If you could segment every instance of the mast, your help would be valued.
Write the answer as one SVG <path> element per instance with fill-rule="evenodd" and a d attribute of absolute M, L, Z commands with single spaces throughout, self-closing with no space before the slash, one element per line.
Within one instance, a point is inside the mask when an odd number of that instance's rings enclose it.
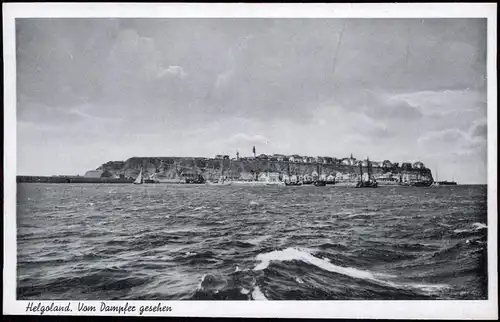
<path fill-rule="evenodd" d="M 221 160 L 221 179 L 224 180 L 223 177 L 223 172 L 224 174 L 223 169 L 224 165 L 223 160 L 222 158 Z"/>
<path fill-rule="evenodd" d="M 362 162 L 359 163 L 360 167 L 360 173 L 361 183 L 363 180 L 363 173 L 362 166 Z"/>

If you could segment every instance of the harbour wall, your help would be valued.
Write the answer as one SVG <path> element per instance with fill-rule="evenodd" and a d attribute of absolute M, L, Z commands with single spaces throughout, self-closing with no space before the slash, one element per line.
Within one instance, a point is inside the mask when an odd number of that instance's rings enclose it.
<path fill-rule="evenodd" d="M 20 183 L 37 183 L 35 182 L 42 183 L 131 183 L 135 180 L 131 179 L 121 178 L 117 179 L 111 178 L 91 178 L 71 176 L 17 176 L 17 182 Z"/>

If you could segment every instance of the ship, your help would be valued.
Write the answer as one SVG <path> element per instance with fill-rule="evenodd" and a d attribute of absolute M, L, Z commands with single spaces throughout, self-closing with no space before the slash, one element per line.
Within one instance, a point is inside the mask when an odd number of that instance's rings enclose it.
<path fill-rule="evenodd" d="M 290 176 L 290 162 L 287 162 L 287 179 L 284 180 L 285 185 L 288 186 L 302 186 L 302 181 L 300 180 L 299 179 L 297 175 L 294 175 Z"/>
<path fill-rule="evenodd" d="M 396 176 L 395 176 L 391 173 L 389 172 L 375 177 L 375 179 L 377 182 L 379 187 L 384 186 L 395 186 L 399 185 L 400 181 L 400 178 Z"/>
<path fill-rule="evenodd" d="M 457 185 L 457 182 L 453 181 L 440 181 L 436 183 L 439 183 L 437 184 L 441 186 L 442 185 Z"/>
<path fill-rule="evenodd" d="M 334 187 L 356 187 L 360 179 L 358 175 L 354 173 L 345 173 L 337 172 L 334 182 Z"/>
<path fill-rule="evenodd" d="M 377 182 L 374 178 L 371 173 L 371 164 L 369 160 L 369 158 L 367 158 L 367 173 L 363 174 L 362 163 L 360 163 L 360 180 L 356 186 L 356 188 L 375 188 L 379 187 Z"/>
<path fill-rule="evenodd" d="M 317 166 L 317 179 L 313 182 L 314 186 L 326 186 L 326 180 L 323 180 L 321 176 L 321 168 L 318 163 Z"/>
<path fill-rule="evenodd" d="M 447 180 L 441 181 L 439 181 L 438 175 L 438 171 L 436 166 L 436 178 L 437 180 L 432 183 L 432 186 L 435 187 L 442 186 L 457 185 L 457 182 L 453 181 L 455 180 L 449 181 L 445 181 Z M 453 176 L 454 178 L 454 175 Z"/>
<path fill-rule="evenodd" d="M 138 175 L 133 183 L 134 184 L 143 184 L 143 180 L 142 169 L 142 167 Z"/>

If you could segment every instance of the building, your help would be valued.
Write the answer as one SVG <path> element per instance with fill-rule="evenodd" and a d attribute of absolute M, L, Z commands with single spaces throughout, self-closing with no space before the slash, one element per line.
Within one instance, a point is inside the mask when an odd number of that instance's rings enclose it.
<path fill-rule="evenodd" d="M 414 163 L 413 164 L 413 168 L 420 169 L 424 169 L 425 167 L 423 163 L 419 161 L 418 161 Z"/>
<path fill-rule="evenodd" d="M 278 173 L 271 172 L 269 173 L 261 173 L 258 178 L 259 181 L 272 182 L 276 182 L 280 181 L 280 174 Z"/>
<path fill-rule="evenodd" d="M 315 162 L 315 158 L 314 157 L 310 157 L 306 156 L 303 160 L 304 163 L 313 163 Z"/>
<path fill-rule="evenodd" d="M 303 162 L 303 158 L 299 155 L 292 155 L 290 156 L 289 157 L 289 161 L 292 162 L 297 163 L 301 163 Z"/>
<path fill-rule="evenodd" d="M 253 174 L 249 172 L 242 172 L 240 175 L 240 180 L 247 181 L 252 181 L 256 178 L 254 178 L 254 174 Z"/>
<path fill-rule="evenodd" d="M 384 160 L 382 163 L 382 167 L 385 168 L 392 168 L 393 166 L 393 164 L 388 160 Z"/>
<path fill-rule="evenodd" d="M 332 164 L 333 162 L 333 158 L 331 157 L 323 157 L 323 163 L 326 164 Z"/>
<path fill-rule="evenodd" d="M 341 164 L 346 165 L 350 165 L 352 166 L 357 164 L 356 159 L 354 158 L 352 154 L 351 155 L 349 158 L 345 158 L 341 160 Z"/>
<path fill-rule="evenodd" d="M 322 163 L 323 165 L 324 161 L 324 158 L 319 156 L 318 155 L 315 159 L 316 164 L 317 163 Z"/>
<path fill-rule="evenodd" d="M 256 159 L 267 160 L 270 158 L 265 154 L 260 154 L 260 155 L 256 157 Z"/>
<path fill-rule="evenodd" d="M 403 163 L 402 162 L 401 168 L 404 170 L 408 169 L 412 169 L 412 164 L 407 162 Z"/>

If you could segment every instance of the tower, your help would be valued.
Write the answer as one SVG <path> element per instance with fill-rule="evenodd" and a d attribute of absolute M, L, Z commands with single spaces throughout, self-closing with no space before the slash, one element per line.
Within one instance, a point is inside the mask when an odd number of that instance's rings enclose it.
<path fill-rule="evenodd" d="M 256 156 L 256 150 L 254 145 L 253 147 L 253 153 L 254 159 Z"/>
<path fill-rule="evenodd" d="M 239 152 L 236 152 L 236 159 L 239 160 Z"/>

